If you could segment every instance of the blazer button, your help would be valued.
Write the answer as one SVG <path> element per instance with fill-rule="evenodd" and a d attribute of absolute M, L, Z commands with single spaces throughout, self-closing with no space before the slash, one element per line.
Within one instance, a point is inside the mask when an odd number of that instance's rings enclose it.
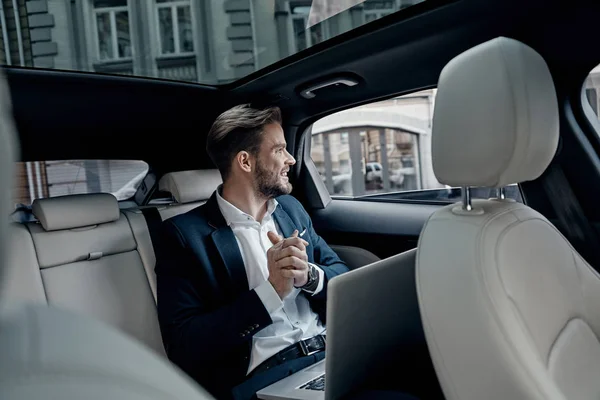
<path fill-rule="evenodd" d="M 259 327 L 259 326 L 260 325 L 256 324 L 253 326 L 255 329 Z"/>
<path fill-rule="evenodd" d="M 245 332 L 244 330 L 244 335 L 247 335 L 251 332 L 247 330 Z"/>
<path fill-rule="evenodd" d="M 245 334 L 244 333 L 240 333 L 240 337 L 243 337 L 241 338 L 245 337 Z"/>

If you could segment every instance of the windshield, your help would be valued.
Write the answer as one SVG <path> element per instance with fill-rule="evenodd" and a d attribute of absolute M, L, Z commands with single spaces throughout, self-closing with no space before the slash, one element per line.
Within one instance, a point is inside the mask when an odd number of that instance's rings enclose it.
<path fill-rule="evenodd" d="M 415 4 L 424 0 L 321 0 L 307 1 L 285 0 L 86 0 L 46 0 L 38 1 L 0 0 L 0 64 L 5 65 L 150 77 L 214 85 L 229 83 L 321 42 Z"/>

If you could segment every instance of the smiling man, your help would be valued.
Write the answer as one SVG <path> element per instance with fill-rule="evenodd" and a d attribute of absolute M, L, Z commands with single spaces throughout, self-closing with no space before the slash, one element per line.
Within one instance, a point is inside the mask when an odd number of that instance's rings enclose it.
<path fill-rule="evenodd" d="M 327 284 L 331 278 L 349 269 L 315 231 L 309 216 L 300 203 L 290 195 L 292 188 L 288 175 L 296 160 L 287 151 L 279 108 L 254 109 L 248 105 L 239 105 L 225 112 L 216 119 L 208 135 L 206 150 L 221 173 L 223 182 L 206 204 L 164 222 L 161 250 L 157 258 L 158 309 L 163 339 L 170 359 L 220 399 L 254 399 L 256 391 L 290 374 L 322 359 L 325 354 L 325 320 Z"/>

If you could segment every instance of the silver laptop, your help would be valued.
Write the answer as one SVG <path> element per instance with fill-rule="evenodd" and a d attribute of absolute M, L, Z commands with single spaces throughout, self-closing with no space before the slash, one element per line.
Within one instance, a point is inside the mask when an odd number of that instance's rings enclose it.
<path fill-rule="evenodd" d="M 407 294 L 415 291 L 414 271 L 416 248 L 397 255 L 351 271 L 331 279 L 328 283 L 326 357 L 322 360 L 258 391 L 257 398 L 265 400 L 327 400 L 340 398 L 359 387 L 367 380 L 371 378 L 376 365 L 382 360 L 388 359 L 407 319 L 412 318 L 410 309 L 403 309 L 402 304 Z"/>
<path fill-rule="evenodd" d="M 318 362 L 291 375 L 257 392 L 257 398 L 267 400 L 298 400 L 302 399 L 313 400 L 324 400 L 325 396 L 324 387 L 325 367 L 326 358 Z"/>

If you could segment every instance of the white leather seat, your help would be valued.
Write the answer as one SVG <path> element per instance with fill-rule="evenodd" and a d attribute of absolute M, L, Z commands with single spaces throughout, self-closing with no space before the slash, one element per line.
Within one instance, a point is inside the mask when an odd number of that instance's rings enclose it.
<path fill-rule="evenodd" d="M 163 192 L 170 193 L 175 202 L 163 208 L 159 207 L 159 211 L 163 220 L 168 219 L 176 215 L 184 213 L 205 203 L 222 182 L 222 178 L 218 169 L 209 169 L 205 170 L 193 170 L 170 172 L 162 176 L 159 181 L 159 190 Z"/>
<path fill-rule="evenodd" d="M 569 399 L 588 400 L 600 398 L 600 277 L 579 255 L 555 227 L 543 216 L 525 205 L 509 200 L 490 200 L 473 201 L 473 210 L 467 211 L 459 205 L 448 206 L 433 214 L 422 231 L 417 254 L 417 283 L 421 313 L 431 355 L 447 400 L 504 399 Z M 537 179 L 548 166 L 556 152 L 559 135 L 559 118 L 556 92 L 549 69 L 541 56 L 528 46 L 508 38 L 498 38 L 471 49 L 452 60 L 444 69 L 440 77 L 434 115 L 432 138 L 433 165 L 437 179 L 446 185 L 497 187 Z"/>
<path fill-rule="evenodd" d="M 106 324 L 79 314 L 51 306 L 32 304 L 28 302 L 7 304 L 4 297 L 0 298 L 0 398 L 4 400 L 19 400 L 45 398 L 56 399 L 213 399 L 202 388 L 167 360 L 129 336 Z M 13 173 L 16 150 L 14 126 L 8 92 L 4 77 L 0 75 L 0 182 L 4 188 L 13 187 Z M 7 269 L 20 267 L 7 263 L 8 234 L 11 190 L 0 191 L 0 280 L 3 289 L 10 284 Z"/>
<path fill-rule="evenodd" d="M 116 198 L 110 193 L 72 195 L 35 200 L 32 206 L 33 213 L 39 221 L 25 224 L 12 224 L 12 244 L 9 251 L 9 260 L 12 265 L 5 293 L 8 302 L 24 299 L 57 306 L 84 314 L 106 322 L 133 336 L 160 354 L 166 356 L 162 342 L 156 309 L 154 260 L 147 260 L 154 256 L 151 244 L 143 216 L 133 213 L 121 214 Z"/>

